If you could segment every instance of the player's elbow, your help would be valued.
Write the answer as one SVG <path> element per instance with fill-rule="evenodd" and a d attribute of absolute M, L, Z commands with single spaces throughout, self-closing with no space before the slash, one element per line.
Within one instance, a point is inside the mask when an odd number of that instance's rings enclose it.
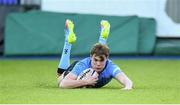
<path fill-rule="evenodd" d="M 64 79 L 60 82 L 59 87 L 59 88 L 70 89 L 75 87 L 71 86 L 71 84 L 66 80 Z"/>
<path fill-rule="evenodd" d="M 62 80 L 59 84 L 59 88 L 68 88 L 64 80 Z"/>

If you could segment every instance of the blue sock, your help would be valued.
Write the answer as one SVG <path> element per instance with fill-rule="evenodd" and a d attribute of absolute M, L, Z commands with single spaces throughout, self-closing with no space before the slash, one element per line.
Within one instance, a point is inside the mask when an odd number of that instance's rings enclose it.
<path fill-rule="evenodd" d="M 66 36 L 64 46 L 61 57 L 58 67 L 59 68 L 63 69 L 67 69 L 70 65 L 70 53 L 72 44 L 69 44 L 67 39 L 68 33 L 69 32 L 65 30 L 65 38 Z"/>
<path fill-rule="evenodd" d="M 107 39 L 101 37 L 101 34 L 99 38 L 99 43 L 100 43 L 104 45 L 106 44 L 107 40 Z"/>

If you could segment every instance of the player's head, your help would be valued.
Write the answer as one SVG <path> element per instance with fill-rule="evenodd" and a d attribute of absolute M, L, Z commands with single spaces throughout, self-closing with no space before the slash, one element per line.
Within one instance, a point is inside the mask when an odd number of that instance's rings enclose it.
<path fill-rule="evenodd" d="M 108 49 L 107 45 L 99 44 L 101 43 L 96 43 L 92 48 L 90 53 L 91 59 L 91 64 L 92 68 L 98 72 L 100 72 L 104 67 L 109 56 L 109 47 Z"/>

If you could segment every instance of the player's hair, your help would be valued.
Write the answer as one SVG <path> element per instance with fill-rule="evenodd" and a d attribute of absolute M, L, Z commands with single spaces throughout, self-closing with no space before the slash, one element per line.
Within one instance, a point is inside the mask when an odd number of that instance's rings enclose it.
<path fill-rule="evenodd" d="M 100 56 L 98 57 L 102 58 L 104 54 L 106 57 L 109 57 L 109 49 L 107 45 L 99 44 L 101 43 L 98 43 L 94 44 L 94 46 L 92 48 L 90 53 L 92 57 L 95 53 L 95 56 Z"/>

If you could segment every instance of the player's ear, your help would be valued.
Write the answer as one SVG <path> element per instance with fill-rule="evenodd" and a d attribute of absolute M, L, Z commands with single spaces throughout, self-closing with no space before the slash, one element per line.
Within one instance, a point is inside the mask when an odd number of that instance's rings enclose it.
<path fill-rule="evenodd" d="M 91 55 L 90 54 L 90 59 L 93 60 L 93 56 Z"/>
<path fill-rule="evenodd" d="M 90 54 L 90 59 L 93 60 L 93 56 L 94 55 Z"/>
<path fill-rule="evenodd" d="M 90 58 L 94 57 L 92 56 L 94 55 L 90 54 Z"/>

